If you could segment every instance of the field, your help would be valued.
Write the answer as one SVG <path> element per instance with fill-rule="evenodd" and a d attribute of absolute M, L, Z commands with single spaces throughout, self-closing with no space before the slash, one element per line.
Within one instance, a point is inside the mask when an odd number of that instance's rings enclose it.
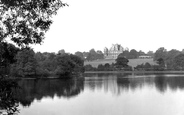
<path fill-rule="evenodd" d="M 151 64 L 152 65 L 156 65 L 156 62 L 153 61 L 153 59 L 129 59 L 129 61 L 128 65 L 133 66 L 131 67 L 136 67 L 137 65 L 141 65 L 142 63 L 146 63 L 147 62 Z M 115 63 L 115 59 L 105 59 L 101 60 L 90 61 L 86 61 L 85 60 L 84 65 L 88 65 L 89 64 L 93 66 L 93 67 L 97 67 L 99 64 L 103 64 L 104 66 L 105 63 L 109 63 L 110 64 Z"/>

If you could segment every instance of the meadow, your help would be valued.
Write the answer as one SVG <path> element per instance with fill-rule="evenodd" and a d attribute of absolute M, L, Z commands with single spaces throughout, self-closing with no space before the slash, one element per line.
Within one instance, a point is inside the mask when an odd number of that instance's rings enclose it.
<path fill-rule="evenodd" d="M 140 65 L 147 62 L 151 64 L 152 65 L 156 65 L 156 62 L 152 59 L 129 59 L 129 61 L 128 65 L 133 67 L 137 67 L 135 66 Z M 99 64 L 103 64 L 104 66 L 105 63 L 109 63 L 110 64 L 115 63 L 115 59 L 99 59 L 101 60 L 90 61 L 86 61 L 85 60 L 84 65 L 88 65 L 89 64 L 93 66 L 94 67 L 98 67 Z"/>

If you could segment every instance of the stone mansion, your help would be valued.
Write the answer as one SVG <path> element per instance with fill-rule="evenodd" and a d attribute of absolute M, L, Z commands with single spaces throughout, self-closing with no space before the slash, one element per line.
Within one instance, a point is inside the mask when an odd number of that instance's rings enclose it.
<path fill-rule="evenodd" d="M 106 46 L 104 49 L 104 53 L 105 59 L 116 59 L 120 53 L 123 53 L 124 49 L 120 44 L 112 44 L 111 48 L 109 50 Z"/>

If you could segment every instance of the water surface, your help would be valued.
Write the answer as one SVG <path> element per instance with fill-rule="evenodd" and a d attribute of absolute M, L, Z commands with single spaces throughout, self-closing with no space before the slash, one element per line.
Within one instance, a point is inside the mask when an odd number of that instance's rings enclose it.
<path fill-rule="evenodd" d="M 184 115 L 184 75 L 174 75 L 170 74 L 164 75 L 135 75 L 113 74 L 86 74 L 84 80 L 60 80 L 56 79 L 48 80 L 19 80 L 18 82 L 21 87 L 21 90 L 18 90 L 16 97 L 20 103 L 19 107 L 20 111 L 19 115 Z"/>

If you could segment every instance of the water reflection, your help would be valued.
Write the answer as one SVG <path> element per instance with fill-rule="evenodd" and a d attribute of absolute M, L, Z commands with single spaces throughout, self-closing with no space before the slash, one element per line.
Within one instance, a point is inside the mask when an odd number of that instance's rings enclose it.
<path fill-rule="evenodd" d="M 16 99 L 25 107 L 26 106 L 30 106 L 33 101 L 36 100 L 40 100 L 45 97 L 54 98 L 55 96 L 60 97 L 70 98 L 78 95 L 84 89 L 83 80 L 65 80 L 55 79 L 51 80 L 47 79 L 42 79 L 38 80 L 19 80 L 18 83 L 21 88 L 21 89 L 16 90 L 17 94 L 16 96 L 15 94 Z"/>
<path fill-rule="evenodd" d="M 178 75 L 170 75 L 168 76 L 163 74 L 159 75 L 152 75 L 146 74 L 148 75 L 140 74 L 136 75 L 124 74 L 94 74 L 96 75 L 86 77 L 85 83 L 85 87 L 91 89 L 91 90 L 95 90 L 95 89 L 108 91 L 113 93 L 114 94 L 118 95 L 122 93 L 123 92 L 134 91 L 138 89 L 139 90 L 140 90 L 144 87 L 151 88 L 156 87 L 157 91 L 158 91 L 161 93 L 163 93 L 169 89 L 173 91 L 175 91 L 178 89 L 183 90 L 184 88 L 184 76 Z"/>
<path fill-rule="evenodd" d="M 111 100 L 111 104 L 115 103 L 114 107 L 120 108 L 124 102 L 124 108 L 135 105 L 135 108 L 140 106 L 135 103 L 142 99 L 147 99 L 148 104 L 153 103 L 156 101 L 148 101 L 155 97 L 151 95 L 156 95 L 158 97 L 163 94 L 168 94 L 168 96 L 175 93 L 179 90 L 180 92 L 184 90 L 184 76 L 180 75 L 150 75 L 140 74 L 138 75 L 114 73 L 115 74 L 89 74 L 85 75 L 85 79 L 81 80 L 73 80 L 51 79 L 41 79 L 37 80 L 31 79 L 17 80 L 17 82 L 3 81 L 3 85 L 0 81 L 0 110 L 17 110 L 19 103 L 24 107 L 32 107 L 29 105 L 34 105 L 34 100 L 40 100 L 40 101 L 46 98 L 54 102 L 55 98 L 57 101 L 55 107 L 60 106 L 66 107 L 67 103 L 69 105 L 68 110 L 72 107 L 76 107 L 75 104 L 85 108 L 87 106 L 91 109 L 91 102 L 98 107 L 100 101 L 103 101 L 102 105 L 107 108 L 107 112 L 111 106 L 108 101 L 107 102 L 104 100 Z M 160 101 L 164 99 L 162 97 L 155 99 Z M 116 95 L 117 102 L 111 95 Z M 16 83 L 19 85 L 19 88 L 14 88 Z M 79 111 L 80 107 L 72 111 Z M 70 98 L 70 101 L 64 101 Z M 141 97 L 143 93 L 145 97 Z M 168 101 L 167 97 L 163 97 Z M 81 109 L 81 113 L 85 110 Z M 168 93 L 168 91 L 173 91 L 173 93 L 171 92 Z M 86 114 L 89 114 L 86 109 Z M 120 114 L 123 111 L 119 110 Z M 158 105 L 156 104 L 153 106 L 155 107 Z M 60 102 L 62 99 L 62 103 Z M 140 101 L 140 105 L 142 102 Z M 105 105 L 109 105 L 108 107 Z M 92 101 L 93 99 L 94 103 Z"/>

